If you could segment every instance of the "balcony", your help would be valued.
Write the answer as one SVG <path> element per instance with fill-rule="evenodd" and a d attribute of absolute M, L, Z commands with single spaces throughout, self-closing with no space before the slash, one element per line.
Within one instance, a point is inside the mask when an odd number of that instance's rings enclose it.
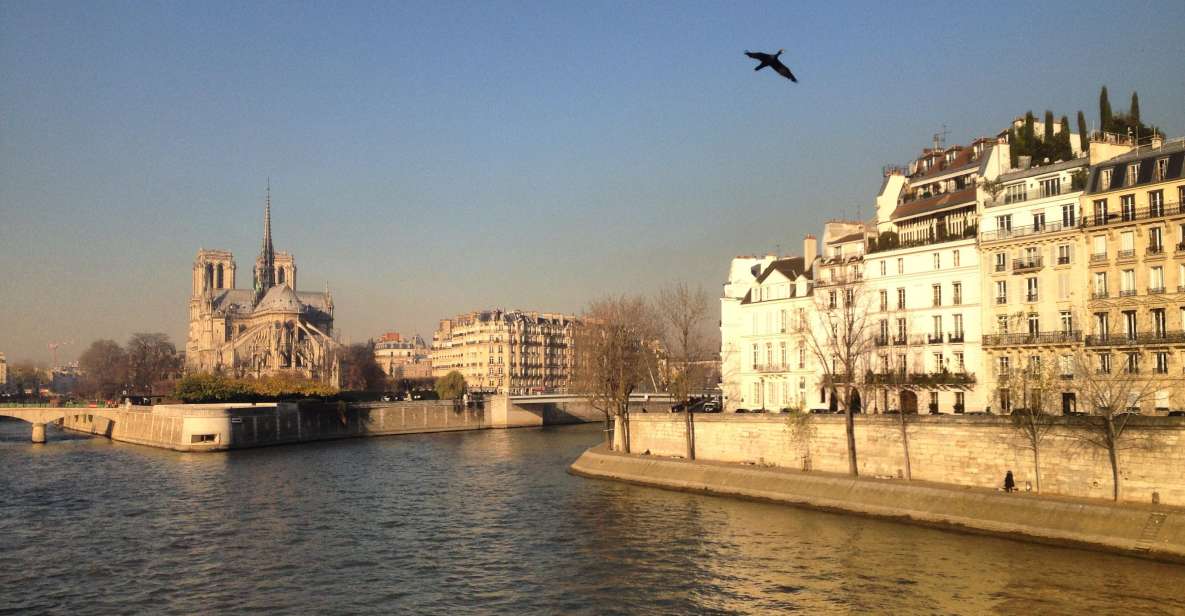
<path fill-rule="evenodd" d="M 1149 245 L 1146 252 L 1146 256 L 1152 256 L 1163 255 L 1165 251 L 1164 245 Z"/>
<path fill-rule="evenodd" d="M 1135 256 L 1135 249 L 1127 249 L 1125 250 L 1119 250 L 1117 253 L 1117 259 L 1133 259 Z"/>
<path fill-rule="evenodd" d="M 1057 259 L 1057 265 L 1065 265 L 1070 264 L 1070 257 L 1066 256 L 1059 256 Z"/>
<path fill-rule="evenodd" d="M 1132 346 L 1178 344 L 1185 344 L 1185 331 L 1165 331 L 1163 332 L 1141 332 L 1133 334 L 1091 335 L 1086 336 L 1085 341 L 1086 346 Z"/>
<path fill-rule="evenodd" d="M 1043 257 L 1035 257 L 1028 259 L 1014 259 L 1012 263 L 1012 270 L 1014 273 L 1029 272 L 1038 270 L 1043 267 Z"/>
<path fill-rule="evenodd" d="M 964 332 L 958 331 L 948 335 L 948 342 L 953 343 L 963 343 L 965 336 Z"/>
<path fill-rule="evenodd" d="M 787 372 L 789 368 L 786 364 L 774 363 L 772 364 L 760 364 L 754 367 L 756 372 L 763 373 L 780 373 Z"/>
<path fill-rule="evenodd" d="M 1120 224 L 1144 220 L 1153 220 L 1185 213 L 1185 203 L 1169 202 L 1139 209 L 1131 208 L 1114 213 L 1099 213 L 1092 216 L 1083 216 L 1082 225 L 1088 227 L 1096 227 L 1115 224 Z"/>
<path fill-rule="evenodd" d="M 879 347 L 889 346 L 889 339 L 886 337 L 877 336 L 874 340 L 874 344 Z"/>
<path fill-rule="evenodd" d="M 1120 297 L 1128 297 L 1137 295 L 1137 291 L 1134 289 L 1125 289 L 1120 291 Z"/>
<path fill-rule="evenodd" d="M 905 336 L 900 335 L 895 337 L 894 337 L 892 341 L 892 345 L 897 346 L 903 346 L 907 344 L 907 340 Z"/>
<path fill-rule="evenodd" d="M 948 371 L 921 373 L 906 373 L 903 369 L 885 372 L 868 372 L 865 379 L 866 383 L 891 386 L 908 386 L 922 388 L 948 388 L 961 389 L 974 386 L 977 380 L 973 373 Z"/>
<path fill-rule="evenodd" d="M 1109 292 L 1106 290 L 1097 290 L 1091 293 L 1091 299 L 1105 299 L 1109 297 Z"/>
<path fill-rule="evenodd" d="M 1066 226 L 1059 222 L 1054 222 L 1038 225 L 1032 225 L 1020 226 L 983 232 L 981 235 L 981 241 L 986 242 L 1024 237 L 1041 234 L 1054 233 L 1075 228 L 1074 226 Z"/>
<path fill-rule="evenodd" d="M 994 264 L 994 272 L 1002 272 L 1006 271 L 1007 267 L 1006 263 L 998 262 Z"/>
<path fill-rule="evenodd" d="M 1070 344 L 1082 342 L 1082 331 L 1065 331 L 1062 332 L 1020 333 L 987 335 L 983 336 L 983 347 L 1003 347 L 1033 345 L 1045 345 Z"/>
<path fill-rule="evenodd" d="M 1025 297 L 1025 303 L 1034 303 L 1039 301 L 1038 294 L 1034 293 L 1027 293 Z"/>
<path fill-rule="evenodd" d="M 1182 242 L 1175 245 L 1175 252 L 1180 253 L 1185 253 L 1185 242 Z"/>
<path fill-rule="evenodd" d="M 1162 286 L 1160 287 L 1150 287 L 1148 290 L 1148 294 L 1153 295 L 1164 294 L 1166 289 Z"/>
<path fill-rule="evenodd" d="M 1092 253 L 1090 256 L 1090 260 L 1092 263 L 1097 262 L 1106 262 L 1108 259 L 1108 253 L 1104 252 L 1099 253 Z"/>
<path fill-rule="evenodd" d="M 927 337 L 927 344 L 942 344 L 944 340 L 944 337 L 942 333 L 937 333 L 935 334 L 929 334 Z"/>

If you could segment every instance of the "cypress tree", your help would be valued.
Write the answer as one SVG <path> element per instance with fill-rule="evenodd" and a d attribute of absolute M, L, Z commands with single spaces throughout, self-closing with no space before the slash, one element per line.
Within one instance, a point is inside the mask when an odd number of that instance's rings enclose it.
<path fill-rule="evenodd" d="M 1050 110 L 1046 110 L 1044 117 L 1044 131 L 1043 140 L 1048 144 L 1052 144 L 1054 139 L 1054 113 Z"/>
<path fill-rule="evenodd" d="M 1101 88 L 1099 103 L 1101 130 L 1110 132 L 1113 128 L 1113 119 L 1111 106 L 1109 102 L 1107 89 L 1105 85 Z"/>
<path fill-rule="evenodd" d="M 1073 154 L 1070 139 L 1070 132 L 1068 118 L 1063 115 L 1060 120 L 1060 131 L 1056 140 L 1057 147 L 1055 151 L 1055 158 L 1062 160 L 1069 160 L 1073 158 Z"/>
<path fill-rule="evenodd" d="M 1024 146 L 1024 154 L 1033 158 L 1032 162 L 1036 163 L 1036 149 L 1035 145 L 1036 137 L 1035 139 L 1034 114 L 1027 110 L 1023 127 L 1021 140 Z"/>
<path fill-rule="evenodd" d="M 1089 139 L 1087 133 L 1087 129 L 1086 120 L 1083 111 L 1079 110 L 1077 116 L 1077 120 L 1080 144 L 1080 148 L 1082 152 L 1087 152 L 1089 148 Z"/>
<path fill-rule="evenodd" d="M 1138 92 L 1134 91 L 1132 92 L 1129 114 L 1132 126 L 1141 126 Z"/>

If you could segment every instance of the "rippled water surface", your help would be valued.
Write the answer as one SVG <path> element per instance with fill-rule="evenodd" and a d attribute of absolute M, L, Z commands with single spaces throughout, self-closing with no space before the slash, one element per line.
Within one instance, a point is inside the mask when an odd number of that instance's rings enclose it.
<path fill-rule="evenodd" d="M 12 613 L 235 613 L 251 610 L 278 613 L 563 614 L 820 613 L 967 614 L 1185 613 L 1185 567 L 953 533 L 847 516 L 630 486 L 569 476 L 565 467 L 601 435 L 595 426 L 387 437 L 204 455 L 169 452 L 52 432 L 48 446 L 29 445 L 27 424 L 0 421 L 0 611 Z"/>

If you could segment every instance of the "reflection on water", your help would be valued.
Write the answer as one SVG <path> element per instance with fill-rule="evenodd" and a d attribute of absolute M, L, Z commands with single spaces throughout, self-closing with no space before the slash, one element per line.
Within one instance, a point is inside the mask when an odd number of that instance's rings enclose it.
<path fill-rule="evenodd" d="M 1185 613 L 1185 567 L 940 531 L 854 517 L 582 479 L 565 474 L 566 465 L 601 436 L 598 426 L 424 435 L 342 441 L 207 455 L 168 452 L 51 432 L 48 446 L 29 445 L 27 424 L 0 421 L 0 611 L 17 613 L 210 612 L 515 614 L 530 613 L 853 613 Z"/>

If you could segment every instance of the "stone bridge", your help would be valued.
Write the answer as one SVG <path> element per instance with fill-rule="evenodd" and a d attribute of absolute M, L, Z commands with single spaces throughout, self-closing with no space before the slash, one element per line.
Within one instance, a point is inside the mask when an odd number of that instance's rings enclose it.
<path fill-rule="evenodd" d="M 605 420 L 603 412 L 592 407 L 586 398 L 577 394 L 546 394 L 548 395 L 496 396 L 486 398 L 485 403 L 489 411 L 491 426 L 504 428 L 600 422 Z M 669 394 L 635 394 L 631 396 L 631 412 L 646 409 L 652 412 L 662 412 L 668 410 L 671 403 Z"/>
<path fill-rule="evenodd" d="M 151 407 L 133 407 L 111 408 L 89 407 L 0 407 L 0 417 L 10 417 L 22 420 L 32 425 L 32 443 L 46 443 L 46 424 L 69 417 L 84 415 L 100 417 L 115 421 L 117 417 L 116 413 L 120 411 L 126 412 L 130 409 L 137 409 L 151 412 Z"/>

